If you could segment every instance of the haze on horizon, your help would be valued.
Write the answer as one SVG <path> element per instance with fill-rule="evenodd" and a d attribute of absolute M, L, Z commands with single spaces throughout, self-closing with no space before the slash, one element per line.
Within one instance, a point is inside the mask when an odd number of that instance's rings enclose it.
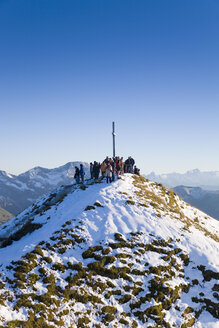
<path fill-rule="evenodd" d="M 146 176 L 147 175 L 151 175 L 155 174 L 156 176 L 160 176 L 164 177 L 173 174 L 174 176 L 174 174 L 178 175 L 179 174 L 183 176 L 189 174 L 193 174 L 195 175 L 205 173 L 210 173 L 210 174 L 214 173 L 219 174 L 219 170 L 205 171 L 200 170 L 197 168 L 195 169 L 193 169 L 185 171 L 180 172 L 176 171 L 166 172 L 161 172 L 149 171 L 151 172 L 146 171 L 146 172 L 143 171 L 140 173 Z M 13 175 L 17 176 L 31 170 L 39 167 L 45 169 L 53 170 L 63 166 L 69 163 L 70 163 L 69 161 L 68 163 L 64 163 L 55 167 L 45 167 L 37 165 L 28 169 L 24 171 L 18 172 L 15 173 L 3 170 L 1 171 L 5 171 L 7 175 Z M 80 161 L 73 161 L 75 160 L 71 161 L 72 162 L 82 162 Z M 89 163 L 89 161 L 84 161 L 85 163 Z"/>
<path fill-rule="evenodd" d="M 219 3 L 215 0 L 208 1 L 200 0 L 178 2 L 173 0 L 137 1 L 69 1 L 30 1 L 0 0 L 0 115 L 1 119 L 0 140 L 1 157 L 0 169 L 13 174 L 18 174 L 37 166 L 52 168 L 62 165 L 70 161 L 100 161 L 112 153 L 112 142 L 111 127 L 112 121 L 116 121 L 117 137 L 117 154 L 124 157 L 132 155 L 143 174 L 153 171 L 157 173 L 182 172 L 196 168 L 204 171 L 218 171 L 219 109 L 218 89 L 219 85 L 219 41 L 218 37 L 219 25 Z"/>

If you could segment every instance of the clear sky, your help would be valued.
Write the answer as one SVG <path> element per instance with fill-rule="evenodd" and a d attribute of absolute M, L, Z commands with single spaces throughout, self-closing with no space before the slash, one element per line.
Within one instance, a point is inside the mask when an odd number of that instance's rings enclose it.
<path fill-rule="evenodd" d="M 76 160 L 86 161 L 101 160 L 107 155 L 112 155 L 112 140 L 111 129 L 112 121 L 116 121 L 117 135 L 117 154 L 125 157 L 132 155 L 143 173 L 154 171 L 158 173 L 175 171 L 180 172 L 195 168 L 203 170 L 218 170 L 219 154 L 219 0 L 213 0 L 85 0 L 0 0 L 0 170 L 18 174 L 36 166 L 52 168 Z"/>

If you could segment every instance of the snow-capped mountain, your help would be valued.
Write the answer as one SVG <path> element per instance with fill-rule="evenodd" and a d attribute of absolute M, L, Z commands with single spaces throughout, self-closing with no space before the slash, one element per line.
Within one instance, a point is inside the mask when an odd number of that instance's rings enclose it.
<path fill-rule="evenodd" d="M 57 168 L 51 169 L 44 168 L 40 167 L 36 167 L 24 173 L 17 176 L 9 174 L 4 171 L 0 171 L 0 206 L 4 209 L 15 215 L 22 211 L 38 199 L 44 195 L 62 185 L 65 185 L 73 183 L 74 179 L 75 166 L 79 166 L 81 163 L 84 165 L 86 176 L 88 176 L 89 168 L 88 163 L 79 162 L 70 162 L 66 164 Z"/>
<path fill-rule="evenodd" d="M 199 187 L 178 186 L 172 189 L 183 199 L 183 200 L 196 207 L 203 211 L 212 217 L 218 219 L 219 221 L 219 191 L 211 191 L 203 190 L 203 189 Z"/>
<path fill-rule="evenodd" d="M 218 299 L 219 295 L 219 234 L 219 222 L 182 201 L 175 193 L 161 185 L 131 174 L 126 174 L 120 179 L 109 185 L 104 182 L 61 187 L 51 194 L 43 198 L 7 223 L 0 227 L 0 288 L 0 325 L 10 327 L 138 327 L 174 327 L 217 328 L 219 315 Z"/>
<path fill-rule="evenodd" d="M 156 173 L 152 172 L 149 174 L 144 176 L 147 178 L 151 180 L 156 182 L 161 183 L 170 188 L 172 188 L 181 185 L 195 187 L 200 187 L 207 190 L 219 190 L 219 171 L 209 171 L 203 172 L 197 169 L 194 169 L 182 174 L 180 173 L 170 173 L 157 175 Z"/>

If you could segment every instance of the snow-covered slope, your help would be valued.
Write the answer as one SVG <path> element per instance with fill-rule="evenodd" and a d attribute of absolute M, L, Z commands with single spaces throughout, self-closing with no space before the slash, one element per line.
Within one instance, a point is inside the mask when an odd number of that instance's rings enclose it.
<path fill-rule="evenodd" d="M 164 184 L 167 188 L 168 187 L 172 188 L 180 185 L 196 187 L 202 187 L 203 189 L 210 190 L 219 190 L 219 171 L 209 171 L 203 172 L 197 169 L 194 169 L 182 174 L 180 173 L 172 173 L 162 174 L 158 175 L 153 172 L 147 175 L 145 175 L 145 177 L 153 181 Z"/>
<path fill-rule="evenodd" d="M 61 187 L 54 193 L 42 199 L 0 228 L 1 247 L 0 252 L 0 274 L 1 280 L 0 325 L 10 327 L 158 327 L 179 327 L 214 328 L 218 327 L 219 309 L 218 304 L 219 292 L 219 255 L 218 240 L 219 222 L 185 203 L 174 193 L 162 186 L 134 175 L 127 174 L 109 186 L 104 182 L 82 186 Z"/>
<path fill-rule="evenodd" d="M 73 183 L 74 179 L 75 166 L 79 167 L 80 163 L 83 163 L 87 177 L 89 172 L 89 167 L 88 163 L 78 162 L 70 162 L 66 164 L 57 168 L 51 169 L 44 168 L 40 167 L 36 167 L 24 173 L 17 176 L 9 174 L 4 171 L 0 171 L 0 206 L 15 215 L 22 211 L 38 199 L 44 195 L 60 186 Z"/>

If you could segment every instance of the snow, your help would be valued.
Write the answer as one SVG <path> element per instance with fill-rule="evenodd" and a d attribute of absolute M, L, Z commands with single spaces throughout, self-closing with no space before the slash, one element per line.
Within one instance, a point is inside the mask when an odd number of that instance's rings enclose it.
<path fill-rule="evenodd" d="M 10 174 L 5 171 L 0 171 L 0 179 L 1 177 L 6 178 L 4 177 L 11 179 L 14 177 L 14 176 Z"/>
<path fill-rule="evenodd" d="M 152 236 L 156 236 L 157 239 L 161 238 L 166 240 L 170 237 L 177 241 L 176 246 L 188 253 L 191 258 L 201 263 L 214 271 L 219 271 L 219 250 L 217 242 L 193 226 L 187 231 L 183 229 L 184 224 L 179 220 L 168 215 L 162 215 L 158 218 L 153 207 L 147 207 L 138 206 L 139 199 L 135 192 L 137 190 L 133 183 L 133 178 L 131 174 L 126 174 L 122 178 L 109 185 L 104 182 L 92 185 L 85 190 L 78 189 L 74 186 L 70 187 L 70 191 L 61 203 L 53 206 L 41 215 L 31 214 L 32 207 L 30 207 L 22 213 L 7 223 L 0 227 L 0 238 L 4 238 L 7 235 L 18 230 L 20 226 L 30 218 L 33 218 L 33 222 L 44 224 L 41 228 L 6 247 L 0 249 L 0 271 L 4 274 L 6 266 L 12 261 L 17 261 L 28 252 L 32 251 L 39 242 L 44 241 L 49 241 L 51 236 L 68 220 L 74 220 L 75 224 L 82 227 L 81 236 L 87 240 L 88 245 L 97 245 L 104 241 L 114 241 L 114 233 L 120 233 L 126 235 L 131 232 L 143 232 L 142 240 L 146 244 L 152 240 Z M 218 234 L 219 228 L 219 222 L 209 217 L 206 220 L 206 214 L 186 204 L 178 198 L 178 203 L 184 207 L 183 213 L 190 218 L 198 217 L 198 220 L 213 234 Z M 70 259 L 72 263 L 78 262 L 81 257 L 81 250 L 75 250 L 69 249 L 62 258 L 57 253 L 53 257 L 53 262 L 66 262 Z M 201 315 L 194 327 L 199 328 L 219 328 L 218 322 L 209 314 L 205 312 L 205 316 Z M 7 308 L 6 310 L 0 307 L 0 317 L 4 317 L 7 320 L 13 320 L 13 316 L 20 320 L 24 320 L 26 313 L 21 312 L 16 314 Z M 164 261 L 161 259 L 160 254 L 147 252 L 145 255 L 147 261 L 151 266 L 164 265 Z M 168 312 L 167 318 L 171 324 L 175 323 L 180 325 L 181 320 L 176 310 L 172 310 Z M 189 268 L 186 268 L 185 276 L 189 276 L 191 280 L 197 278 L 201 280 L 202 275 L 200 271 Z M 193 306 L 195 305 L 188 304 L 189 300 L 189 294 L 184 294 L 180 301 L 180 307 Z M 104 207 L 97 207 L 92 210 L 84 211 L 88 205 L 92 205 L 97 201 Z M 149 183 L 147 188 L 152 190 L 160 197 L 159 190 L 154 187 Z M 46 288 L 38 282 L 36 286 L 39 293 L 43 292 Z M 134 205 L 125 204 L 129 196 L 133 198 Z M 47 198 L 45 197 L 36 203 L 40 208 Z M 176 284 L 180 283 L 180 278 L 177 278 L 171 283 Z M 82 304 L 77 304 L 78 311 L 81 311 Z M 58 188 L 57 194 L 63 192 L 63 188 Z M 209 289 L 213 286 L 211 281 L 205 285 L 210 286 Z M 141 264 L 136 268 L 141 269 Z M 198 286 L 197 293 L 201 290 Z M 127 248 L 127 252 L 133 251 Z M 85 259 L 85 263 L 90 261 Z M 113 302 L 113 295 L 111 299 Z"/>
<path fill-rule="evenodd" d="M 3 317 L 7 320 L 5 321 L 18 320 L 25 320 L 27 316 L 27 313 L 24 313 L 27 311 L 23 311 L 21 310 L 20 312 L 16 311 L 12 312 L 10 308 L 1 307 L 0 305 L 0 318 Z"/>
<path fill-rule="evenodd" d="M 125 181 L 119 180 L 110 185 L 96 184 L 84 191 L 77 190 L 67 195 L 63 202 L 59 206 L 59 210 L 57 214 L 54 206 L 43 215 L 36 215 L 34 222 L 44 224 L 39 233 L 34 234 L 34 243 L 32 243 L 33 237 L 29 234 L 19 241 L 6 248 L 0 249 L 0 259 L 7 258 L 8 262 L 17 259 L 22 255 L 27 244 L 28 246 L 28 251 L 41 241 L 48 239 L 48 230 L 50 234 L 60 229 L 62 224 L 68 219 L 74 218 L 78 221 L 82 220 L 86 228 L 86 236 L 92 244 L 96 244 L 104 239 L 109 240 L 116 233 L 126 234 L 130 232 L 140 231 L 149 234 L 153 234 L 161 238 L 166 239 L 172 237 L 181 239 L 180 247 L 184 248 L 188 252 L 195 252 L 197 256 L 211 263 L 212 267 L 219 269 L 219 250 L 215 241 L 205 237 L 199 230 L 194 229 L 193 234 L 184 232 L 184 236 L 181 235 L 182 221 L 173 221 L 173 219 L 168 217 L 162 217 L 158 221 L 153 209 L 131 205 L 123 206 L 127 196 L 120 193 L 125 190 L 128 193 L 132 193 L 133 200 L 137 202 L 137 197 L 134 193 L 135 189 L 131 175 L 127 175 Z M 28 213 L 31 207 L 19 215 L 2 226 L 0 230 L 0 238 L 2 238 L 10 232 L 15 231 L 19 223 L 29 218 Z M 211 218 L 204 220 L 207 228 L 219 232 L 219 222 Z M 92 205 L 97 201 L 101 203 L 104 207 L 89 211 L 84 211 L 87 205 Z M 194 209 L 188 205 L 184 211 L 186 216 L 194 215 Z M 201 219 L 207 216 L 200 211 L 196 210 Z M 53 217 L 53 220 L 46 221 L 48 216 Z M 42 200 L 38 202 L 39 206 L 43 201 Z"/>

